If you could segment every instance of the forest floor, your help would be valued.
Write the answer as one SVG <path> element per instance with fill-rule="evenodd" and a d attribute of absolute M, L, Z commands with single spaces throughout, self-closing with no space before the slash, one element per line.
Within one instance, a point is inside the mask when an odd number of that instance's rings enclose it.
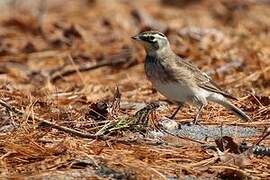
<path fill-rule="evenodd" d="M 0 173 L 1 179 L 8 178 L 56 179 L 60 178 L 73 179 L 83 178 L 88 179 L 166 179 L 219 178 L 223 179 L 270 178 L 270 139 L 268 135 L 270 131 L 270 18 L 270 1 L 232 0 L 197 0 L 187 1 L 183 0 L 173 1 L 159 0 L 135 1 L 113 0 L 109 1 L 89 0 L 80 1 L 64 0 L 32 1 L 28 0 L 23 3 L 19 1 L 13 1 L 8 5 L 1 5 L 0 30 Z M 145 53 L 141 45 L 133 41 L 130 37 L 142 31 L 150 29 L 159 30 L 167 36 L 174 50 L 179 56 L 188 58 L 201 69 L 212 77 L 217 84 L 238 99 L 234 103 L 253 119 L 248 122 L 244 122 L 219 105 L 210 103 L 203 112 L 198 126 L 186 125 L 194 119 L 196 107 L 186 104 L 176 117 L 176 122 L 166 119 L 176 107 L 153 88 L 145 76 L 143 68 Z"/>

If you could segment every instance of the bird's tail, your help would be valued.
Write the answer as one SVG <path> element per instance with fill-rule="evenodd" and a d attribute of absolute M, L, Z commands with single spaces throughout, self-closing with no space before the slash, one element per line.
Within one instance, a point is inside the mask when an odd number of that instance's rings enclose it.
<path fill-rule="evenodd" d="M 224 98 L 225 99 L 213 99 L 211 100 L 223 106 L 229 110 L 230 110 L 237 116 L 243 120 L 248 121 L 252 119 L 247 115 L 240 109 L 233 104 L 228 100 Z"/>

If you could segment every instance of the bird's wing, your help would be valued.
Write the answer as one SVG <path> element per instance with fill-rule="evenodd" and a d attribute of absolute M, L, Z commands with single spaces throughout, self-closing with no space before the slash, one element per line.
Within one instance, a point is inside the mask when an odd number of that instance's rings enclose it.
<path fill-rule="evenodd" d="M 181 66 L 187 68 L 187 70 L 191 71 L 194 79 L 199 87 L 200 87 L 206 90 L 220 94 L 221 94 L 226 97 L 229 98 L 236 100 L 238 100 L 237 99 L 228 93 L 221 90 L 221 88 L 205 73 L 200 70 L 194 65 L 190 63 L 186 60 L 179 57 L 178 58 L 176 62 L 177 66 Z"/>

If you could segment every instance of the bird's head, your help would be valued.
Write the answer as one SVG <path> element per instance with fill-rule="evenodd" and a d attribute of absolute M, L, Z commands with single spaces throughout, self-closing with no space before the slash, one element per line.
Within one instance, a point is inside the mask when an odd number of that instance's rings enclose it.
<path fill-rule="evenodd" d="M 170 50 L 170 45 L 168 40 L 164 34 L 160 32 L 156 31 L 144 31 L 146 32 L 139 33 L 139 34 L 132 37 L 132 39 L 138 40 L 138 41 L 142 42 L 147 53 L 148 54 L 158 54 Z"/>

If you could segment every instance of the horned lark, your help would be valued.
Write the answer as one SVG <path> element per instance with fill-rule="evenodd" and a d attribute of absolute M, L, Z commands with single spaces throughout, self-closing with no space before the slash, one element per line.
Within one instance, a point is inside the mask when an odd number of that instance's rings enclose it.
<path fill-rule="evenodd" d="M 145 31 L 131 38 L 142 42 L 143 45 L 147 54 L 145 61 L 145 72 L 147 77 L 151 82 L 152 84 L 157 90 L 171 101 L 176 103 L 179 106 L 170 118 L 173 119 L 185 102 L 190 102 L 198 107 L 198 112 L 195 117 L 193 123 L 196 124 L 200 114 L 209 101 L 215 102 L 230 110 L 239 117 L 244 120 L 250 120 L 250 117 L 248 116 L 241 110 L 231 103 L 228 99 L 236 99 L 227 93 L 221 90 L 211 79 L 207 74 L 202 72 L 195 66 L 178 56 L 171 50 L 169 42 L 165 35 L 157 31 Z"/>

